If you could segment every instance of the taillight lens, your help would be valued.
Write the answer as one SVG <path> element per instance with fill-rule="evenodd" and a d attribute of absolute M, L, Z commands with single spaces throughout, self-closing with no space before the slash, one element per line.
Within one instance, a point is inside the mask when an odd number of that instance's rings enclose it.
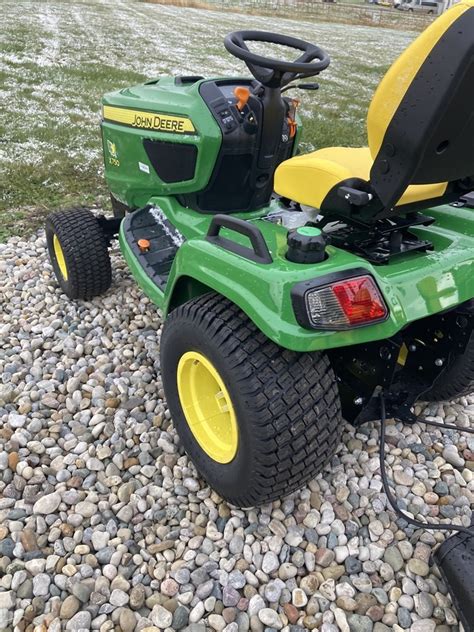
<path fill-rule="evenodd" d="M 368 274 L 335 282 L 323 287 L 308 291 L 305 296 L 307 315 L 312 326 L 316 328 L 333 329 L 345 329 L 378 322 L 386 319 L 388 311 L 382 296 L 373 279 Z"/>

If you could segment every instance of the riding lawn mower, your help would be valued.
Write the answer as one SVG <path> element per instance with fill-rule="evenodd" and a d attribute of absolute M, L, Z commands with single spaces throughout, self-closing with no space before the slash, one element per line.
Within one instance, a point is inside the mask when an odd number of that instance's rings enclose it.
<path fill-rule="evenodd" d="M 287 93 L 294 89 L 316 89 L 316 84 L 303 82 L 327 69 L 330 59 L 324 49 L 293 37 L 257 31 L 237 31 L 225 37 L 225 49 L 247 64 L 251 77 L 205 79 L 200 76 L 163 77 L 104 95 L 102 126 L 106 181 L 110 188 L 114 217 L 97 216 L 82 208 L 52 213 L 45 227 L 52 264 L 61 288 L 70 298 L 87 300 L 106 291 L 111 284 L 110 243 L 118 235 L 121 250 L 137 283 L 162 312 L 164 320 L 160 347 L 162 380 L 173 422 L 185 449 L 204 478 L 228 501 L 241 507 L 269 502 L 299 488 L 323 469 L 339 444 L 345 420 L 355 425 L 389 416 L 408 423 L 415 423 L 414 402 L 452 399 L 474 391 L 474 0 L 462 0 L 431 24 L 394 63 L 377 88 L 367 115 L 368 147 L 334 147 L 300 155 L 298 148 L 302 130 L 297 100 Z M 474 562 L 474 535 L 465 525 L 443 525 L 459 532 L 440 562 L 449 584 L 457 583 L 457 598 L 465 610 L 465 629 L 474 621 L 473 583 L 459 581 L 459 569 Z M 250 41 L 297 50 L 297 60 L 287 61 L 253 51 Z"/>

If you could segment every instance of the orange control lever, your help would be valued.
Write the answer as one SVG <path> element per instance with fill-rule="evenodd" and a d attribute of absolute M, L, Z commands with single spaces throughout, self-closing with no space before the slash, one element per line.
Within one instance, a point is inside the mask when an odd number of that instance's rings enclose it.
<path fill-rule="evenodd" d="M 289 115 L 287 120 L 289 127 L 289 135 L 291 139 L 296 135 L 297 127 L 296 118 L 295 120 L 296 115 L 296 111 L 299 106 L 300 102 L 298 99 L 291 99 L 291 105 L 289 109 Z"/>
<path fill-rule="evenodd" d="M 250 92 L 249 88 L 242 86 L 237 86 L 234 90 L 234 94 L 238 101 L 236 105 L 239 111 L 242 111 L 245 106 L 246 106 L 250 96 Z"/>
<path fill-rule="evenodd" d="M 139 247 L 141 252 L 145 252 L 149 250 L 150 246 L 151 245 L 149 240 L 147 239 L 139 239 L 137 243 Z"/>

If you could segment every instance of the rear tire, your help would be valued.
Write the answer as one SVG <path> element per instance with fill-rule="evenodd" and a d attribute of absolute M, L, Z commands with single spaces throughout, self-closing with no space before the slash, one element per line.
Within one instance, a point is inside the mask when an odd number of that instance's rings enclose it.
<path fill-rule="evenodd" d="M 327 356 L 322 353 L 297 353 L 280 348 L 272 342 L 230 301 L 215 294 L 207 294 L 184 304 L 173 311 L 165 322 L 161 342 L 161 365 L 164 389 L 174 424 L 186 451 L 205 480 L 227 501 L 241 507 L 255 506 L 281 497 L 301 487 L 320 472 L 336 450 L 344 427 L 336 379 Z M 234 456 L 227 462 L 219 462 L 209 456 L 210 450 L 202 448 L 187 421 L 180 398 L 181 379 L 179 371 L 183 358 L 197 355 L 209 361 L 225 386 L 223 390 L 230 398 L 237 422 L 238 434 Z M 203 392 L 197 388 L 198 400 L 203 400 Z M 215 416 L 210 418 L 215 425 Z"/>
<path fill-rule="evenodd" d="M 72 208 L 53 213 L 47 217 L 45 228 L 48 248 L 51 263 L 60 287 L 69 298 L 88 300 L 105 292 L 111 286 L 112 274 L 107 240 L 99 222 L 92 212 L 84 208 Z"/>
<path fill-rule="evenodd" d="M 463 354 L 454 357 L 451 363 L 441 375 L 439 381 L 435 383 L 431 389 L 421 397 L 427 401 L 448 401 L 460 397 L 474 393 L 474 333 L 472 333 L 469 341 Z"/>

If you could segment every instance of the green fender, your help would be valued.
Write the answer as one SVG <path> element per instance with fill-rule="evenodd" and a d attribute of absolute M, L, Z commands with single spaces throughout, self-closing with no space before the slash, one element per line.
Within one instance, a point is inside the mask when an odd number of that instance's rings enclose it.
<path fill-rule="evenodd" d="M 416 229 L 419 234 L 434 244 L 434 252 L 413 254 L 393 260 L 388 266 L 374 266 L 355 254 L 331 246 L 327 247 L 328 259 L 316 265 L 296 264 L 285 259 L 287 229 L 261 218 L 269 209 L 245 216 L 259 226 L 273 259 L 271 264 L 257 263 L 208 241 L 205 237 L 212 216 L 185 209 L 169 198 L 156 198 L 151 202 L 160 206 L 172 223 L 187 239 L 178 249 L 164 293 L 146 274 L 128 245 L 122 231 L 120 235 L 121 248 L 132 273 L 143 290 L 160 309 L 164 317 L 183 302 L 209 291 L 217 292 L 238 306 L 267 337 L 282 347 L 301 352 L 342 347 L 390 338 L 410 323 L 456 306 L 474 297 L 474 216 L 458 218 L 449 206 L 428 212 L 438 219 L 432 226 Z M 391 312 L 385 322 L 344 331 L 308 330 L 297 323 L 290 293 L 297 283 L 314 279 L 337 272 L 351 271 L 362 268 L 374 277 Z M 223 229 L 222 235 L 246 246 L 245 236 Z"/>

